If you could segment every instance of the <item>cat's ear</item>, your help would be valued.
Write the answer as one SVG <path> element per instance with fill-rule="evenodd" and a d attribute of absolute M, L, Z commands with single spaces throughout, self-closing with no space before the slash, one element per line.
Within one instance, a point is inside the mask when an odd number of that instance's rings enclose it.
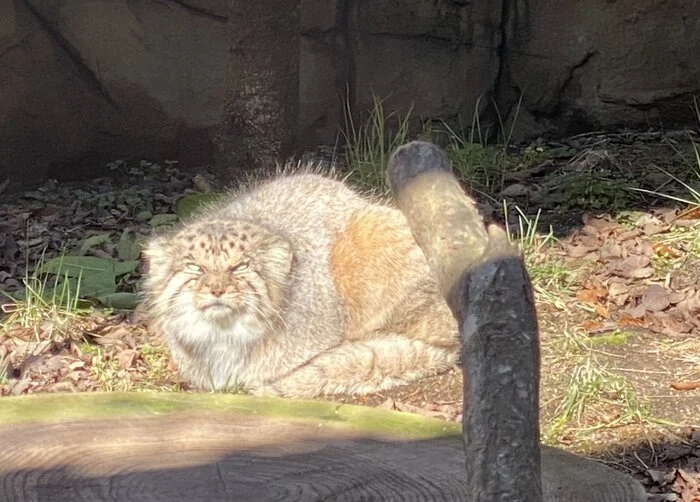
<path fill-rule="evenodd" d="M 288 240 L 281 236 L 276 235 L 267 239 L 260 245 L 259 249 L 261 256 L 260 264 L 269 278 L 277 281 L 282 282 L 286 279 L 291 271 L 293 259 L 293 252 L 291 244 Z"/>
<path fill-rule="evenodd" d="M 145 274 L 155 278 L 159 278 L 167 275 L 169 270 L 169 265 L 172 259 L 170 255 L 171 251 L 166 236 L 159 236 L 153 238 L 148 241 L 142 250 L 142 256 L 145 266 Z"/>
<path fill-rule="evenodd" d="M 260 275 L 262 276 L 265 281 L 270 299 L 273 302 L 278 305 L 282 305 L 287 295 L 288 287 L 290 283 L 290 275 L 294 258 L 292 246 L 290 242 L 281 236 L 274 235 L 264 241 L 258 249 Z"/>

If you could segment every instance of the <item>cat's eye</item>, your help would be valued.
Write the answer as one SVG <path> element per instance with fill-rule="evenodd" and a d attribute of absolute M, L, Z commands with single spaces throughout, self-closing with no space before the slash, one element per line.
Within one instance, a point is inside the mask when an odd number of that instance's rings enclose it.
<path fill-rule="evenodd" d="M 189 262 L 185 264 L 184 270 L 186 273 L 195 274 L 202 274 L 204 270 L 203 268 L 195 263 L 191 262 Z"/>
<path fill-rule="evenodd" d="M 232 273 L 237 273 L 246 271 L 249 267 L 249 262 L 247 261 L 243 261 L 245 262 L 241 262 L 236 265 L 230 267 L 229 270 Z"/>

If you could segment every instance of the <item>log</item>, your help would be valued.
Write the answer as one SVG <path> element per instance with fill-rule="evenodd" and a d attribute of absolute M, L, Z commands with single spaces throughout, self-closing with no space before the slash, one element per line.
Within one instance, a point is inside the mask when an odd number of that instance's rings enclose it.
<path fill-rule="evenodd" d="M 520 254 L 509 242 L 504 232 L 495 225 L 486 230 L 473 201 L 467 197 L 452 172 L 450 162 L 444 151 L 431 143 L 413 142 L 398 148 L 389 161 L 389 183 L 399 207 L 407 217 L 415 239 L 423 250 L 436 276 L 441 290 L 458 322 L 462 345 L 461 356 L 464 390 L 463 432 L 467 483 L 469 490 L 468 500 L 476 502 L 507 501 L 542 502 L 539 436 L 539 341 L 535 307 L 530 281 Z"/>
<path fill-rule="evenodd" d="M 458 424 L 401 412 L 335 403 L 207 393 L 129 393 L 50 394 L 0 398 L 0 501 L 33 502 L 115 501 L 119 502 L 268 501 L 454 501 L 469 500 L 465 481 L 462 442 Z M 559 450 L 543 448 L 542 456 L 544 502 L 641 502 L 639 484 L 601 464 Z"/>
<path fill-rule="evenodd" d="M 467 500 L 475 502 L 506 501 L 539 502 L 543 500 L 647 500 L 642 487 L 634 480 L 601 469 L 590 462 L 554 449 L 545 449 L 541 458 L 539 438 L 539 334 L 532 286 L 520 252 L 510 244 L 504 231 L 495 225 L 486 228 L 473 200 L 464 192 L 451 170 L 451 163 L 445 152 L 433 144 L 417 141 L 399 147 L 390 159 L 388 169 L 389 185 L 436 277 L 441 290 L 458 323 L 461 340 L 461 361 L 463 369 L 464 405 L 462 433 L 466 468 Z M 594 471 L 600 476 L 597 480 L 604 488 L 595 496 L 577 475 Z M 554 484 L 560 484 L 558 491 L 551 491 Z"/>

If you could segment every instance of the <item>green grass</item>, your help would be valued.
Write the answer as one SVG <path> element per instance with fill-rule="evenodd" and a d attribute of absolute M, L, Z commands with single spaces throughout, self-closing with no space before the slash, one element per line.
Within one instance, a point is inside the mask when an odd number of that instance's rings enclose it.
<path fill-rule="evenodd" d="M 513 129 L 506 131 L 499 112 L 500 138 L 504 143 L 497 145 L 487 144 L 488 131 L 483 131 L 478 113 L 480 100 L 478 99 L 469 133 L 457 132 L 442 120 L 436 128 L 427 121 L 423 122 L 419 138 L 428 141 L 447 144 L 445 148 L 452 162 L 455 174 L 473 190 L 482 192 L 489 196 L 503 188 L 505 174 L 540 162 L 547 158 L 546 150 L 529 148 L 520 156 L 511 156 L 506 153 Z M 356 121 L 348 100 L 344 102 L 345 125 L 343 133 L 346 144 L 345 155 L 350 171 L 349 181 L 360 186 L 384 191 L 386 187 L 386 169 L 389 158 L 396 148 L 412 139 L 409 134 L 411 109 L 404 115 L 395 112 L 386 113 L 383 99 L 373 95 L 372 107 L 364 121 Z"/>
<path fill-rule="evenodd" d="M 373 96 L 373 105 L 365 122 L 357 123 L 353 116 L 350 103 L 346 100 L 344 108 L 345 122 L 345 128 L 343 132 L 346 143 L 345 155 L 347 163 L 350 169 L 349 181 L 362 187 L 385 190 L 387 186 L 386 177 L 386 169 L 389 158 L 397 147 L 409 141 L 409 122 L 411 111 L 402 116 L 395 112 L 386 115 L 383 103 L 377 96 Z"/>
<path fill-rule="evenodd" d="M 457 131 L 446 123 L 442 122 L 441 133 L 447 136 L 447 153 L 452 161 L 454 170 L 459 178 L 471 189 L 490 195 L 495 191 L 500 191 L 503 187 L 505 173 L 513 166 L 506 153 L 507 142 L 503 145 L 488 145 L 487 140 L 488 133 L 482 132 L 478 111 L 481 97 L 476 104 L 471 126 L 468 134 L 461 130 Z"/>
<path fill-rule="evenodd" d="M 632 177 L 618 173 L 613 174 L 603 171 L 576 171 L 567 172 L 551 180 L 546 187 L 551 195 L 551 203 L 556 207 L 556 211 L 560 214 L 564 214 L 573 210 L 600 211 L 613 213 L 628 206 L 632 199 L 630 191 L 635 189 L 630 186 L 633 182 Z"/>
<path fill-rule="evenodd" d="M 656 168 L 669 179 L 661 186 L 666 186 L 669 182 L 681 187 L 681 191 L 686 194 L 682 196 L 675 195 L 661 191 L 661 189 L 653 189 L 633 188 L 632 190 L 668 199 L 677 202 L 685 204 L 692 209 L 696 209 L 700 208 L 700 190 L 693 185 L 691 181 L 687 181 L 662 168 L 658 167 Z M 689 131 L 688 135 L 691 147 L 692 154 L 690 159 L 677 147 L 673 143 L 669 143 L 681 159 L 683 164 L 687 167 L 686 177 L 691 180 L 700 185 L 700 148 Z M 696 96 L 694 99 L 694 111 L 700 128 L 700 105 Z"/>
<path fill-rule="evenodd" d="M 558 437 L 572 433 L 581 436 L 603 428 L 609 428 L 632 423 L 649 423 L 656 422 L 645 399 L 640 399 L 630 382 L 623 376 L 608 370 L 597 358 L 590 347 L 577 356 L 578 361 L 572 365 L 569 378 L 553 416 L 544 427 L 543 440 L 547 443 L 556 443 Z"/>
<path fill-rule="evenodd" d="M 18 327 L 32 329 L 35 341 L 39 341 L 45 332 L 44 328 L 49 322 L 52 335 L 66 334 L 77 317 L 88 312 L 80 300 L 82 274 L 71 278 L 68 273 L 62 271 L 60 265 L 55 274 L 41 274 L 43 257 L 30 275 L 28 271 L 23 280 L 24 292 L 19 295 L 12 295 L 0 291 L 5 296 L 12 302 L 2 306 L 2 310 L 5 315 L 2 324 L 3 329 L 6 333 L 10 327 Z"/>
<path fill-rule="evenodd" d="M 91 380 L 97 383 L 100 390 L 112 392 L 141 391 L 145 390 L 171 392 L 179 390 L 180 384 L 173 372 L 169 369 L 170 357 L 168 348 L 164 345 L 155 345 L 145 344 L 136 347 L 140 361 L 145 367 L 145 372 L 140 370 L 131 374 L 127 369 L 121 368 L 117 359 L 118 351 L 110 351 L 98 345 L 88 342 L 82 342 L 79 349 L 91 359 L 89 366 Z"/>
<path fill-rule="evenodd" d="M 556 242 L 551 226 L 546 234 L 539 231 L 541 211 L 538 211 L 534 217 L 528 217 L 519 207 L 515 206 L 518 220 L 514 230 L 509 223 L 509 210 L 507 204 L 504 200 L 503 209 L 506 231 L 509 241 L 518 247 L 523 254 L 527 270 L 531 279 L 535 295 L 538 301 L 550 303 L 560 310 L 566 310 L 566 299 L 571 293 L 571 288 L 576 278 L 576 274 L 559 261 L 552 258 L 546 251 Z"/>

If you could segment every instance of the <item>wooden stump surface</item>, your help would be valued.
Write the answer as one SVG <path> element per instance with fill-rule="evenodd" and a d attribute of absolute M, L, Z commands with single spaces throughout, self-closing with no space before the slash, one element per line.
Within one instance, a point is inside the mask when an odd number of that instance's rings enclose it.
<path fill-rule="evenodd" d="M 449 501 L 464 500 L 464 454 L 458 425 L 406 413 L 317 401 L 300 401 L 217 394 L 96 393 L 67 395 L 44 395 L 0 399 L 0 501 L 203 501 L 422 500 Z M 628 501 L 636 488 L 604 466 L 556 450 L 544 449 L 542 458 L 545 501 L 570 500 Z"/>

